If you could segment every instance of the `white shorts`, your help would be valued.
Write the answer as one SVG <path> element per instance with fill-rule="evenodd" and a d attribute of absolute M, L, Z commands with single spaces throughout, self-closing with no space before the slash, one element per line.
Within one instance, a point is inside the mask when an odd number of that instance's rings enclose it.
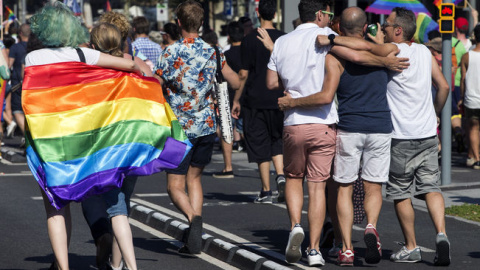
<path fill-rule="evenodd" d="M 390 161 L 391 134 L 371 133 L 355 133 L 338 130 L 337 135 L 336 153 L 334 167 L 334 181 L 341 183 L 351 183 L 358 179 L 360 167 L 360 162 L 362 159 L 362 169 L 361 178 L 370 182 L 376 182 L 380 183 L 387 182 L 389 173 Z"/>

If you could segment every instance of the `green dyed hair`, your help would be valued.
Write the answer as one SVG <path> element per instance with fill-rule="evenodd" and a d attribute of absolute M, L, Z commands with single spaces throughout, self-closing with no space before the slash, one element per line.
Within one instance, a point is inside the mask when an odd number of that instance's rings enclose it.
<path fill-rule="evenodd" d="M 57 1 L 52 4 L 48 4 L 34 15 L 30 18 L 31 30 L 43 44 L 46 47 L 76 47 L 83 43 L 88 42 L 89 36 L 87 29 L 81 25 L 81 22 L 77 19 L 69 8 L 62 3 Z"/>

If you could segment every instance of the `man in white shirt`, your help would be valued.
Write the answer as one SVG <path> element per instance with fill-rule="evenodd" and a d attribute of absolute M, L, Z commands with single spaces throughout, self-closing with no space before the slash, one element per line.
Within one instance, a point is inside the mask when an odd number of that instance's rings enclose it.
<path fill-rule="evenodd" d="M 334 104 L 329 104 L 313 108 L 296 108 L 285 111 L 283 136 L 284 144 L 284 171 L 287 179 L 285 190 L 285 196 L 291 223 L 291 231 L 286 251 L 286 262 L 295 263 L 302 257 L 301 246 L 304 236 L 303 230 L 300 223 L 303 201 L 303 180 L 306 176 L 309 195 L 309 206 L 308 213 L 310 236 L 310 244 L 307 250 L 307 256 L 310 267 L 326 264 L 319 250 L 320 234 L 323 226 L 325 215 L 325 189 L 326 181 L 330 176 L 330 170 L 335 151 L 335 143 L 336 129 L 335 124 L 338 120 L 337 112 Z M 267 88 L 272 89 L 278 89 L 282 83 L 286 91 L 294 97 L 308 96 L 318 91 L 323 83 L 324 75 L 325 58 L 331 46 L 315 47 L 316 36 L 320 34 L 327 35 L 335 33 L 328 27 L 331 15 L 331 1 L 301 0 L 298 7 L 302 24 L 292 32 L 279 38 L 276 42 L 268 65 L 267 76 Z M 281 84 L 278 75 L 282 80 Z"/>

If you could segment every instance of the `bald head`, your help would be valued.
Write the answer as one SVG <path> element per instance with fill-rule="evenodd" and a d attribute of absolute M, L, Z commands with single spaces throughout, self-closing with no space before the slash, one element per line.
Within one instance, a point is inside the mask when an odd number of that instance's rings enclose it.
<path fill-rule="evenodd" d="M 367 22 L 367 17 L 364 11 L 357 7 L 349 7 L 343 11 L 341 15 L 340 26 L 340 30 L 347 36 L 359 35 L 359 34 L 363 36 L 363 29 Z"/>

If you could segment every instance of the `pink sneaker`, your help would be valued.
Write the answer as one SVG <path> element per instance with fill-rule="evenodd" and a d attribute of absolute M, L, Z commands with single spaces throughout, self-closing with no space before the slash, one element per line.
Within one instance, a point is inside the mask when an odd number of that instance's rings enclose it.
<path fill-rule="evenodd" d="M 366 245 L 366 249 L 365 262 L 369 264 L 376 264 L 380 262 L 382 255 L 381 247 L 381 243 L 379 237 L 379 236 L 375 228 L 372 224 L 368 224 L 365 230 L 364 237 L 364 241 Z"/>
<path fill-rule="evenodd" d="M 351 250 L 347 250 L 344 252 L 340 252 L 338 257 L 337 258 L 337 265 L 342 266 L 353 266 L 354 258 L 354 252 Z"/>

